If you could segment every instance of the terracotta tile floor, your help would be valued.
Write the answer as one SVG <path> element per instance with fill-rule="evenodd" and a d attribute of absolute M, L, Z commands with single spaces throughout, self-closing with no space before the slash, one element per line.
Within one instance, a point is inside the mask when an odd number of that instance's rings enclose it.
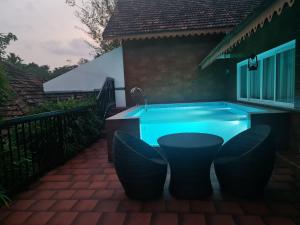
<path fill-rule="evenodd" d="M 7 225 L 95 225 L 224 225 L 291 225 L 300 224 L 300 172 L 284 162 L 278 161 L 270 183 L 263 198 L 254 200 L 247 200 L 239 199 L 220 193 L 217 180 L 212 171 L 212 181 L 214 188 L 214 195 L 208 199 L 188 201 L 171 199 L 166 190 L 164 197 L 157 201 L 141 202 L 130 200 L 126 196 L 111 164 L 107 162 L 106 153 L 106 144 L 104 140 L 99 141 L 62 166 L 48 173 L 26 191 L 18 195 L 9 208 L 0 208 L 0 225 Z"/>

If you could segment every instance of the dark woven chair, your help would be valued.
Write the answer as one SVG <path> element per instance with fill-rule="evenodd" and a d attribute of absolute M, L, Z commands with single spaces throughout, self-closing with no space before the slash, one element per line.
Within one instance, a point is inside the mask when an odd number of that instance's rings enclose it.
<path fill-rule="evenodd" d="M 160 197 L 163 191 L 165 181 L 167 172 L 167 163 L 160 154 L 160 153 L 143 141 L 121 131 L 116 131 L 113 139 L 114 162 L 117 174 L 127 196 L 133 199 L 144 200 L 154 199 Z"/>
<path fill-rule="evenodd" d="M 241 133 L 234 137 L 226 143 L 223 146 L 217 155 L 214 163 L 215 171 L 221 187 L 223 190 L 235 195 L 246 197 L 253 197 L 260 194 L 263 194 L 264 189 L 268 182 L 272 173 L 275 157 L 275 149 L 271 137 L 271 128 L 267 125 L 257 125 Z"/>

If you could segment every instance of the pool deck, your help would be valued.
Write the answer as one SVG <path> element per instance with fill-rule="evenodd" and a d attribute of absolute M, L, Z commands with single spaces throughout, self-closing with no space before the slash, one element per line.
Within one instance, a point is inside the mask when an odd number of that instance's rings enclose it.
<path fill-rule="evenodd" d="M 106 141 L 102 139 L 82 152 L 62 166 L 51 171 L 35 183 L 26 191 L 18 195 L 8 208 L 0 208 L 0 225 L 77 225 L 81 224 L 88 225 L 295 225 L 300 224 L 300 170 L 285 161 L 278 159 L 273 175 L 263 198 L 252 200 L 246 200 L 227 195 L 221 193 L 214 173 L 212 170 L 212 181 L 214 188 L 214 193 L 211 197 L 201 200 L 175 200 L 166 193 L 160 200 L 145 202 L 134 201 L 127 198 L 119 181 L 112 164 L 107 161 Z M 284 155 L 289 161 L 289 154 Z"/>

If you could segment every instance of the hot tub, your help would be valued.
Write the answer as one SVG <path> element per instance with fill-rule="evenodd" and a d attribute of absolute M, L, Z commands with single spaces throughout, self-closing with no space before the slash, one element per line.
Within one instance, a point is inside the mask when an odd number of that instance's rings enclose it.
<path fill-rule="evenodd" d="M 213 134 L 222 137 L 226 141 L 234 136 L 250 127 L 250 122 L 249 113 L 254 112 L 262 112 L 264 110 L 252 107 L 248 107 L 230 103 L 222 102 L 211 102 L 207 103 L 172 104 L 164 104 L 144 106 L 140 106 L 124 115 L 124 118 L 140 118 L 140 138 L 152 146 L 158 146 L 157 139 L 162 136 L 169 134 L 176 133 L 193 132 Z"/>
<path fill-rule="evenodd" d="M 227 102 L 200 102 L 198 103 L 161 104 L 156 104 L 136 106 L 107 119 L 107 123 L 109 132 L 108 138 L 109 150 L 111 147 L 111 143 L 113 132 L 118 129 L 124 130 L 140 138 L 149 144 L 155 147 L 158 147 L 157 139 L 162 136 L 169 134 L 176 133 L 190 132 L 205 133 L 217 135 L 223 138 L 225 142 L 232 138 L 234 136 L 247 129 L 253 124 L 253 121 L 257 121 L 257 123 L 265 123 L 260 119 L 271 112 L 273 116 L 277 113 L 282 114 L 282 112 L 275 110 L 271 110 L 266 108 Z M 274 118 L 275 122 L 279 118 Z"/>

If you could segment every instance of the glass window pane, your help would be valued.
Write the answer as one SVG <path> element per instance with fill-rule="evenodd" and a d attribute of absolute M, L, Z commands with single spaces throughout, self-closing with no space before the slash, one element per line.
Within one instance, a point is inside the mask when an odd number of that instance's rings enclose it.
<path fill-rule="evenodd" d="M 259 67 L 257 70 L 249 71 L 249 80 L 250 90 L 249 97 L 253 99 L 260 99 L 260 74 Z M 260 64 L 259 62 L 259 66 L 260 68 Z"/>
<path fill-rule="evenodd" d="M 276 101 L 288 103 L 293 103 L 294 99 L 294 91 L 295 69 L 295 49 L 293 49 L 280 53 L 276 55 Z"/>
<path fill-rule="evenodd" d="M 240 67 L 240 97 L 243 98 L 247 98 L 247 65 L 245 65 Z"/>
<path fill-rule="evenodd" d="M 274 88 L 275 70 L 275 57 L 273 56 L 274 57 L 269 57 L 263 60 L 263 87 L 262 89 L 263 93 L 262 98 L 266 100 L 274 100 Z"/>

